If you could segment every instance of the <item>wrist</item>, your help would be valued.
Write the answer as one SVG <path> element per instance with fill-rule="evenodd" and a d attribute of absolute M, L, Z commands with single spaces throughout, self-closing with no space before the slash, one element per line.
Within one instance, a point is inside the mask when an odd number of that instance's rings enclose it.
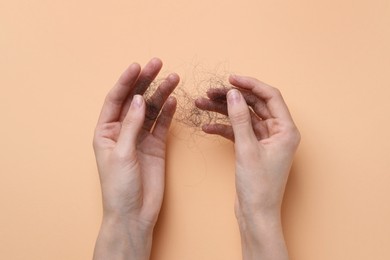
<path fill-rule="evenodd" d="M 241 215 L 237 216 L 237 219 L 240 231 L 243 256 L 243 260 L 262 259 L 288 259 L 287 248 L 285 244 L 282 227 L 280 213 L 276 212 L 264 214 L 256 214 L 249 216 L 245 216 Z"/>
<path fill-rule="evenodd" d="M 245 214 L 241 213 L 236 213 L 237 221 L 241 232 L 248 234 L 254 233 L 253 236 L 260 236 L 264 233 L 270 233 L 281 232 L 282 228 L 280 212 L 276 210 L 271 212 L 261 213 L 254 213 L 250 214 L 246 213 Z"/>
<path fill-rule="evenodd" d="M 102 226 L 108 227 L 110 229 L 115 229 L 116 227 L 120 227 L 125 229 L 131 231 L 132 234 L 145 235 L 145 236 L 153 234 L 153 230 L 156 222 L 148 221 L 142 218 L 135 214 L 122 214 L 115 212 L 103 212 Z"/>
<path fill-rule="evenodd" d="M 111 216 L 104 216 L 96 243 L 94 255 L 94 260 L 103 259 L 128 259 L 145 260 L 149 259 L 152 245 L 153 230 L 153 226 L 145 224 L 137 220 L 109 215 Z"/>

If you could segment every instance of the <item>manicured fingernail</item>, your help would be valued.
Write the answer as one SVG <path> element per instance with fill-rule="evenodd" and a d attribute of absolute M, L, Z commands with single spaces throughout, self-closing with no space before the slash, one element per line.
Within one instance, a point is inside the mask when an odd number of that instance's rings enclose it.
<path fill-rule="evenodd" d="M 240 100 L 241 96 L 238 90 L 235 89 L 231 89 L 227 94 L 227 99 L 228 103 L 233 104 L 237 103 Z"/>
<path fill-rule="evenodd" d="M 142 104 L 143 101 L 143 97 L 140 95 L 134 95 L 132 102 L 132 106 L 133 104 L 135 108 L 140 108 Z"/>

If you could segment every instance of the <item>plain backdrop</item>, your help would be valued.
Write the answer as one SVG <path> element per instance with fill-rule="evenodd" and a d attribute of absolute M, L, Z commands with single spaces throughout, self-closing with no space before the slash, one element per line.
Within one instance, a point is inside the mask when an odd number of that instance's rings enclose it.
<path fill-rule="evenodd" d="M 91 259 L 95 241 L 101 220 L 101 194 L 92 146 L 93 131 L 104 97 L 122 72 L 130 63 L 136 61 L 143 65 L 155 55 L 164 61 L 164 73 L 175 71 L 182 76 L 185 88 L 192 91 L 193 68 L 228 72 L 253 76 L 280 89 L 302 134 L 302 139 L 288 183 L 283 204 L 283 227 L 291 259 L 296 260 L 390 259 L 390 138 L 390 4 L 389 0 L 267 1 L 200 0 L 196 1 L 160 0 L 118 0 L 114 1 L 88 0 L 0 0 L 0 13 L 0 259 L 31 259 L 48 260 Z M 231 143 L 216 137 L 208 137 L 174 122 L 168 142 L 167 177 L 165 200 L 155 232 L 152 260 L 228 260 L 241 259 L 240 237 L 234 214 L 234 157 Z"/>

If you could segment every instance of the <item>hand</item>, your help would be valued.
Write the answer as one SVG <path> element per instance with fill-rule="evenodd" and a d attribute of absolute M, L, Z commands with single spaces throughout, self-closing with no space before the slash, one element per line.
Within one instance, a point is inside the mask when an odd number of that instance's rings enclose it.
<path fill-rule="evenodd" d="M 155 57 L 141 70 L 139 65 L 135 63 L 129 66 L 106 97 L 96 128 L 93 143 L 101 183 L 103 204 L 103 220 L 102 225 L 95 249 L 94 259 L 148 259 L 150 254 L 152 233 L 163 201 L 165 169 L 166 141 L 169 127 L 176 108 L 176 100 L 170 95 L 179 82 L 178 74 L 171 74 L 163 81 L 149 99 L 145 101 L 142 96 L 161 69 L 163 63 Z"/>
<path fill-rule="evenodd" d="M 286 184 L 294 155 L 300 140 L 300 135 L 292 119 L 288 109 L 279 91 L 253 78 L 238 76 L 231 76 L 228 81 L 238 89 L 215 89 L 208 92 L 208 99 L 202 98 L 196 100 L 196 105 L 201 109 L 218 112 L 229 116 L 231 125 L 213 124 L 203 126 L 203 130 L 207 133 L 220 135 L 234 141 L 236 164 L 236 190 L 237 194 L 235 207 L 235 211 L 241 232 L 244 259 L 288 259 L 288 254 L 284 242 L 280 221 L 280 209 Z M 226 94 L 226 100 L 220 97 Z"/>

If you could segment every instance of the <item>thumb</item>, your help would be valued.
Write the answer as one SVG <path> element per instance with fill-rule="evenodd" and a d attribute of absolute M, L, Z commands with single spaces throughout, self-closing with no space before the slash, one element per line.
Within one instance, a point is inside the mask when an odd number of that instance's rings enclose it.
<path fill-rule="evenodd" d="M 236 149 L 240 150 L 246 148 L 250 147 L 257 143 L 257 139 L 254 133 L 252 126 L 251 118 L 249 109 L 247 104 L 241 93 L 236 89 L 231 89 L 227 94 L 228 115 L 232 125 L 233 130 Z"/>
<path fill-rule="evenodd" d="M 133 99 L 131 103 L 128 111 L 123 121 L 117 144 L 119 150 L 125 153 L 132 152 L 130 151 L 135 150 L 136 143 L 138 135 L 143 125 L 145 117 L 145 103 L 143 97 L 140 95 L 134 95 Z"/>

